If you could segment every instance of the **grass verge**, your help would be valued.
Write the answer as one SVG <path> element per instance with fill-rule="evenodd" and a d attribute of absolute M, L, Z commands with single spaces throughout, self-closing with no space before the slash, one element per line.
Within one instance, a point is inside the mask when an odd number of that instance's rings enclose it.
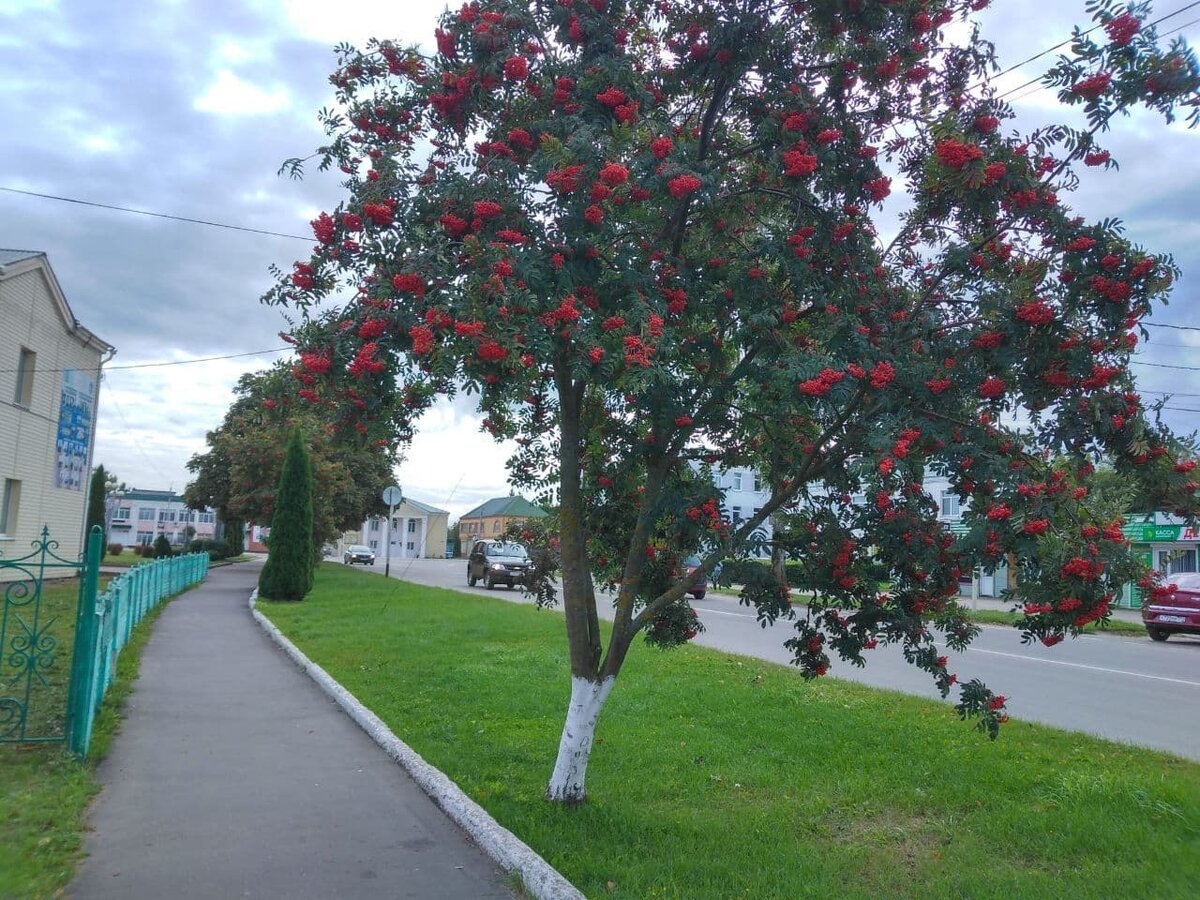
<path fill-rule="evenodd" d="M 1200 766 L 1171 756 L 1026 723 L 1010 723 L 998 742 L 988 742 L 937 703 L 833 680 L 807 683 L 787 668 L 691 646 L 664 654 L 640 645 L 632 652 L 598 728 L 588 784 L 591 800 L 580 809 L 557 809 L 541 799 L 558 743 L 569 688 L 562 615 L 472 595 L 404 584 L 341 567 L 321 567 L 314 591 L 303 603 L 258 605 L 293 641 L 389 724 L 401 737 L 592 897 L 678 898 L 913 897 L 1191 897 L 1200 879 Z"/>
<path fill-rule="evenodd" d="M 137 676 L 142 650 L 156 618 L 166 606 L 166 601 L 150 612 L 134 631 L 118 659 L 116 674 L 95 720 L 88 761 L 81 763 L 66 751 L 62 744 L 0 745 L 0 898 L 46 898 L 62 896 L 71 880 L 81 847 L 88 803 L 101 788 L 93 770 L 106 754 L 119 727 L 122 706 Z M 79 585 L 73 581 L 43 590 L 43 609 L 54 613 L 73 625 Z M 74 629 L 70 626 L 56 635 L 59 639 L 59 662 L 51 671 L 50 689 L 65 709 L 67 679 Z"/>
<path fill-rule="evenodd" d="M 1104 625 L 1097 623 L 1091 623 L 1082 630 L 1086 634 L 1110 634 L 1123 636 L 1146 637 L 1147 633 L 1145 627 L 1141 623 L 1112 618 Z M 1018 614 L 1001 610 L 971 610 L 968 615 L 972 622 L 984 624 L 992 624 L 1007 625 L 1015 627 L 1022 617 Z"/>

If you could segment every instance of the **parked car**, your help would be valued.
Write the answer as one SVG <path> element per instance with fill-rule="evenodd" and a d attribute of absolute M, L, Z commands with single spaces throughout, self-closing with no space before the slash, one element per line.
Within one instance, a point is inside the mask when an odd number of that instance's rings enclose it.
<path fill-rule="evenodd" d="M 517 585 L 524 585 L 532 568 L 532 564 L 526 547 L 518 543 L 499 541 L 479 541 L 474 545 L 468 557 L 467 582 L 469 586 L 475 586 L 481 579 L 489 590 L 499 583 L 506 584 L 510 589 Z"/>
<path fill-rule="evenodd" d="M 1145 602 L 1142 608 L 1142 618 L 1150 638 L 1156 641 L 1165 641 L 1171 634 L 1178 633 L 1200 634 L 1200 572 L 1168 576 L 1168 583 L 1174 586 L 1172 593 L 1163 600 Z"/>
<path fill-rule="evenodd" d="M 357 563 L 362 563 L 370 565 L 374 565 L 376 557 L 375 552 L 369 547 L 361 545 L 352 545 L 347 547 L 343 554 L 343 560 L 345 564 L 350 565 Z"/>
<path fill-rule="evenodd" d="M 703 599 L 706 595 L 708 585 L 707 578 L 703 577 L 694 583 L 687 592 L 695 599 L 699 600 Z M 697 556 L 688 556 L 684 561 L 685 571 L 686 575 L 690 576 L 701 565 L 701 559 Z"/>

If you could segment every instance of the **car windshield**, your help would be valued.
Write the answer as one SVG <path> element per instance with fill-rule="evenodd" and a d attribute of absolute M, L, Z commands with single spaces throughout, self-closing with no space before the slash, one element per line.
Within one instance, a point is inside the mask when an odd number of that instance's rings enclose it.
<path fill-rule="evenodd" d="M 517 543 L 502 543 L 498 542 L 489 545 L 488 550 L 489 555 L 502 556 L 525 557 L 527 554 L 526 547 Z"/>
<path fill-rule="evenodd" d="M 369 547 L 358 545 L 354 545 L 349 548 L 349 552 L 360 553 L 368 553 L 372 552 Z"/>
<path fill-rule="evenodd" d="M 1178 589 L 1190 591 L 1200 591 L 1200 573 L 1183 573 L 1173 576 L 1168 576 L 1168 582 L 1176 585 Z"/>

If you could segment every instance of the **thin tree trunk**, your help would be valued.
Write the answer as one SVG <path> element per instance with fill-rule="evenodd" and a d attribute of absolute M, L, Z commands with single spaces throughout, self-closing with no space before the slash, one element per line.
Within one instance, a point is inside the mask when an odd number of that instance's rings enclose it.
<path fill-rule="evenodd" d="M 552 801 L 570 804 L 580 803 L 586 799 L 585 778 L 597 721 L 616 679 L 615 675 L 599 681 L 573 676 L 571 682 L 571 695 L 556 762 L 545 796 Z"/>

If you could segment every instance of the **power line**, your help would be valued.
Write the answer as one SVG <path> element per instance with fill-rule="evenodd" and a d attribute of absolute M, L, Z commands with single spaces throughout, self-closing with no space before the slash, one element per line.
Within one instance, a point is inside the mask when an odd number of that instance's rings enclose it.
<path fill-rule="evenodd" d="M 1174 365 L 1144 362 L 1133 360 L 1130 364 L 1151 367 L 1177 370 L 1196 371 L 1200 371 L 1200 366 L 1194 366 Z"/>
<path fill-rule="evenodd" d="M 0 186 L 0 191 L 92 207 L 158 218 L 269 236 L 273 236 L 305 241 L 311 243 L 313 238 L 278 232 L 176 215 L 124 207 L 69 197 L 60 196 Z"/>
<path fill-rule="evenodd" d="M 160 361 L 104 367 L 103 371 L 108 372 L 119 370 L 126 370 L 183 365 L 253 356 L 287 351 L 294 348 L 288 346 L 282 347 L 241 353 L 173 361 Z M 60 373 L 66 371 L 73 371 L 73 369 L 37 367 L 35 371 L 39 373 Z M 0 373 L 12 373 L 20 371 L 14 368 L 0 369 Z"/>
<path fill-rule="evenodd" d="M 165 480 L 169 480 L 149 457 L 143 446 L 143 441 L 135 439 L 131 433 L 132 430 L 116 398 L 115 392 L 107 380 L 102 378 L 101 383 L 107 392 L 107 396 L 111 401 L 124 427 L 123 433 L 137 449 L 152 471 Z"/>
<path fill-rule="evenodd" d="M 1138 324 L 1148 327 L 1163 328 L 1186 331 L 1200 331 L 1200 327 L 1194 326 L 1185 326 L 1173 324 L 1149 322 L 1142 322 Z"/>
<path fill-rule="evenodd" d="M 1049 53 L 1075 40 L 1073 36 L 1040 53 L 980 82 L 977 87 L 1016 69 Z M 1149 23 L 1146 27 L 1153 27 L 1172 18 L 1200 5 L 1200 0 L 1194 1 Z M 1040 82 L 1043 76 L 1039 76 L 997 95 L 995 99 L 1002 99 L 1023 89 Z M 1176 27 L 1160 36 L 1165 37 L 1200 21 L 1197 19 Z M 1094 31 L 1101 26 L 1097 25 L 1082 34 L 1081 37 Z"/>

